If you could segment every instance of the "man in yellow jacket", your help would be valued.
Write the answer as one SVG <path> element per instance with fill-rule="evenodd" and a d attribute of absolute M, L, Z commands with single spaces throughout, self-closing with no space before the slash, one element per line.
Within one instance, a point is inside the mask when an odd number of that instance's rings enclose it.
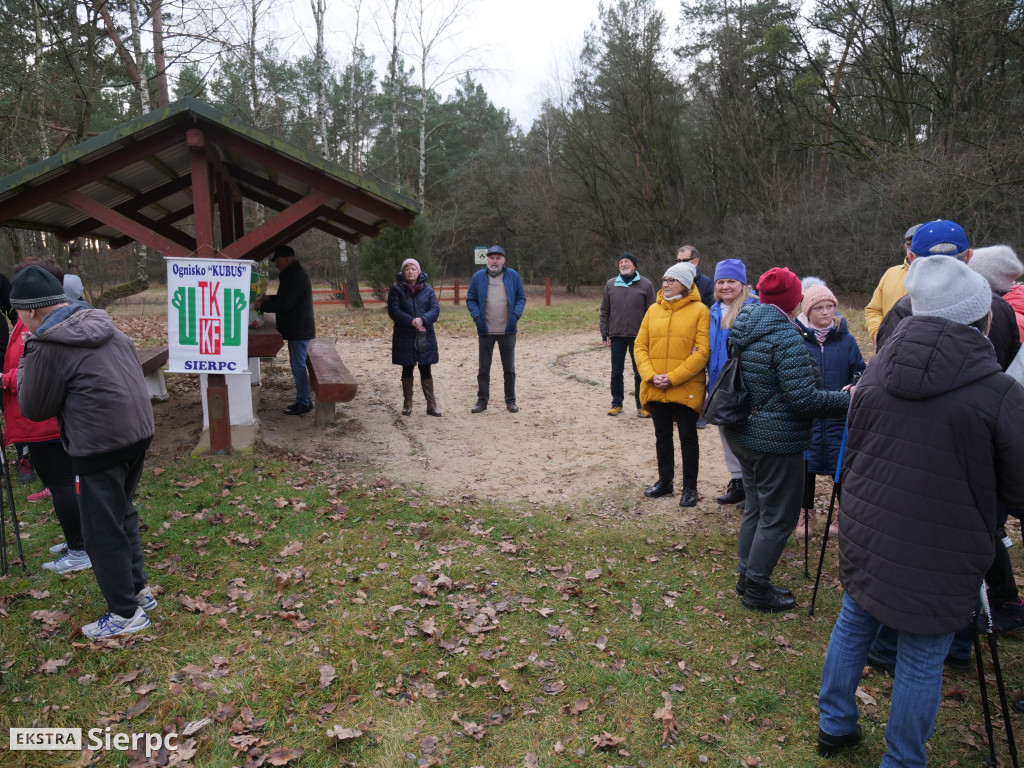
<path fill-rule="evenodd" d="M 697 420 L 702 410 L 705 394 L 705 370 L 710 354 L 709 330 L 711 313 L 701 300 L 699 289 L 694 283 L 696 268 L 691 264 L 678 262 L 666 270 L 656 303 L 649 307 L 634 343 L 635 362 L 641 377 L 640 401 L 651 414 L 655 433 L 659 480 L 643 492 L 651 499 L 673 493 L 674 463 L 673 422 L 678 426 L 683 468 L 683 487 L 679 506 L 691 507 L 696 505 L 699 456 Z"/>
<path fill-rule="evenodd" d="M 923 224 L 919 224 L 908 228 L 904 238 L 904 246 L 905 258 L 902 264 L 890 268 L 884 273 L 864 311 L 867 328 L 873 342 L 885 315 L 898 300 L 907 294 L 904 284 L 904 280 L 910 264 L 914 257 L 909 248 L 914 235 Z"/>

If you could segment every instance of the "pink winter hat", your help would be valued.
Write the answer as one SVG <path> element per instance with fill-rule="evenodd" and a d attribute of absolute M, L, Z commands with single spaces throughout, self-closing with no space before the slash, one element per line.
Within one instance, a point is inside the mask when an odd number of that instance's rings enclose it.
<path fill-rule="evenodd" d="M 822 284 L 817 284 L 808 287 L 803 294 L 802 309 L 804 316 L 809 316 L 811 310 L 818 304 L 825 302 L 830 302 L 838 307 L 838 303 L 835 296 L 828 287 Z"/>

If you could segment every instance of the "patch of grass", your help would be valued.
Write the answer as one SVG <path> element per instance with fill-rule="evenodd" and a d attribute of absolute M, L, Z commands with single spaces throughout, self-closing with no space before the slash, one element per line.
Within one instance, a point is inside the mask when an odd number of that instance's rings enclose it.
<path fill-rule="evenodd" d="M 196 766 L 254 765 L 272 755 L 295 766 L 523 765 L 532 751 L 543 765 L 815 766 L 816 699 L 823 653 L 840 598 L 832 575 L 827 576 L 815 616 L 772 617 L 742 610 L 733 591 L 733 541 L 714 512 L 684 526 L 615 520 L 568 520 L 558 509 L 519 514 L 503 507 L 438 503 L 417 491 L 301 462 L 257 458 L 186 461 L 148 468 L 139 499 L 151 582 L 161 589 L 154 627 L 128 639 L 91 644 L 72 631 L 104 610 L 89 571 L 61 578 L 38 570 L 54 526 L 30 521 L 25 542 L 30 568 L 0 580 L 3 632 L 0 638 L 0 726 L 107 727 L 123 733 L 186 729 L 188 723 L 211 719 L 187 740 Z M 956 729 L 981 726 L 976 684 L 950 678 L 931 755 L 936 766 L 977 758 Z M 843 760 L 852 767 L 878 764 L 890 682 L 871 674 L 862 686 L 878 703 L 864 706 L 865 746 Z M 806 606 L 810 593 L 797 548 L 789 550 L 777 574 Z M 24 752 L 15 764 L 29 766 L 66 765 L 59 753 Z M 653 716 L 668 700 L 677 725 L 674 740 L 662 745 L 662 723 Z M 1011 643 L 1002 653 L 1004 671 L 1019 668 L 1020 651 Z M 342 743 L 326 734 L 333 728 L 357 728 L 363 735 Z M 97 754 L 95 765 L 129 765 L 128 755 Z M 592 739 L 606 733 L 622 742 L 596 751 Z"/>

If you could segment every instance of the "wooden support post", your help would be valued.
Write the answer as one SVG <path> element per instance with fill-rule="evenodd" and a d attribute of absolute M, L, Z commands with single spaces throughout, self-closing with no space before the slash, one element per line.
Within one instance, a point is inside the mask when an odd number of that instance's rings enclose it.
<path fill-rule="evenodd" d="M 551 278 L 547 277 L 545 283 L 545 305 L 550 307 L 551 303 Z"/>
<path fill-rule="evenodd" d="M 210 444 L 212 453 L 231 453 L 231 437 L 230 416 L 227 384 L 224 374 L 210 374 L 208 378 L 207 398 L 209 413 Z"/>
<path fill-rule="evenodd" d="M 349 291 L 346 283 L 342 285 L 343 303 L 346 308 L 350 308 L 350 304 Z"/>
<path fill-rule="evenodd" d="M 460 295 L 460 284 L 459 280 L 454 280 L 454 305 L 458 307 L 460 299 L 459 293 Z"/>

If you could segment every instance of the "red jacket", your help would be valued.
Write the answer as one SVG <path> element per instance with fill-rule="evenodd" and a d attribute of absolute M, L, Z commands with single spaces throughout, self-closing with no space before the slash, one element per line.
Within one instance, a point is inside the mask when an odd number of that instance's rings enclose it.
<path fill-rule="evenodd" d="M 17 398 L 17 372 L 24 348 L 24 337 L 28 332 L 19 319 L 13 330 L 5 354 L 2 380 L 4 413 L 6 424 L 4 439 L 5 444 L 42 442 L 58 440 L 60 435 L 56 417 L 40 422 L 31 421 L 22 415 Z"/>
<path fill-rule="evenodd" d="M 1003 297 L 1011 306 L 1014 310 L 1022 339 L 1024 341 L 1024 285 L 1014 285 Z"/>

